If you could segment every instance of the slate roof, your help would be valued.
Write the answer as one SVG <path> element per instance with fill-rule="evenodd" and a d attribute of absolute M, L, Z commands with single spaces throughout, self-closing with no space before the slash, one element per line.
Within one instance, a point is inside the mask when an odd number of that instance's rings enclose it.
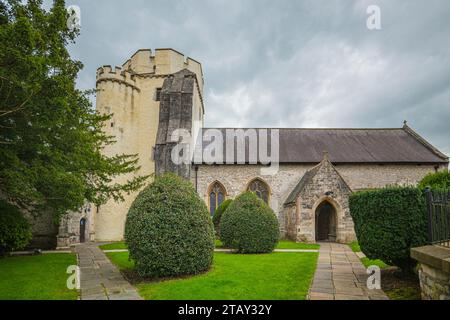
<path fill-rule="evenodd" d="M 279 157 L 280 163 L 319 163 L 322 159 L 324 151 L 328 152 L 331 163 L 404 163 L 427 164 L 441 164 L 450 162 L 448 157 L 435 148 L 404 123 L 405 127 L 390 129 L 317 129 L 285 128 L 279 129 Z M 227 128 L 215 128 L 222 131 L 224 138 Z M 269 137 L 271 129 L 264 129 Z M 203 142 L 203 149 L 211 143 Z M 263 128 L 254 128 L 258 133 Z M 226 144 L 224 140 L 224 155 L 226 148 Z M 248 154 L 248 145 L 246 154 Z"/>

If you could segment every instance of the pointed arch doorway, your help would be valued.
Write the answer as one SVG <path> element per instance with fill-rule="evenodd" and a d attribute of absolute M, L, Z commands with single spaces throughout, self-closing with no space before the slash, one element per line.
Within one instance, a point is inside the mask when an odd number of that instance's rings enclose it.
<path fill-rule="evenodd" d="M 315 221 L 316 241 L 336 241 L 336 236 L 337 232 L 336 227 L 336 210 L 333 205 L 329 202 L 325 200 L 318 206 L 315 212 Z"/>

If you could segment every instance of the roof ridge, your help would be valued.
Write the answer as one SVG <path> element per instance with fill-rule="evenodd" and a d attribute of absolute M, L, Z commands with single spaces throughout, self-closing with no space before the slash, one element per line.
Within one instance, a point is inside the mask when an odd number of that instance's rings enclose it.
<path fill-rule="evenodd" d="M 379 130 L 377 131 L 386 130 L 403 130 L 403 128 L 299 128 L 301 127 L 296 128 L 290 127 L 291 128 L 283 127 L 204 127 L 201 129 L 271 129 L 292 130 L 356 130 Z"/>

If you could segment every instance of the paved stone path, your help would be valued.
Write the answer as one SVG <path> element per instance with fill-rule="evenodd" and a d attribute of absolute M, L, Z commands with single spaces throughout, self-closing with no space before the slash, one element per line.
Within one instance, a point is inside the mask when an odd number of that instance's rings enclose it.
<path fill-rule="evenodd" d="M 319 251 L 318 265 L 315 273 L 313 283 L 310 289 L 309 296 L 309 300 L 387 300 L 388 298 L 382 290 L 369 290 L 366 283 L 368 275 L 365 268 L 356 254 L 345 244 L 329 243 L 320 243 L 321 247 Z"/>
<path fill-rule="evenodd" d="M 142 300 L 134 287 L 124 279 L 117 267 L 112 264 L 102 251 L 98 248 L 98 244 L 90 243 L 75 246 L 75 250 L 78 256 L 78 262 L 81 272 L 81 300 Z"/>

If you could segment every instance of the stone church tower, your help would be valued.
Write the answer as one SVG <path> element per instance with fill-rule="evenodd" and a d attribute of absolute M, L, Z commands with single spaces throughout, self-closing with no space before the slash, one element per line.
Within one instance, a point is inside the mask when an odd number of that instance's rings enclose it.
<path fill-rule="evenodd" d="M 165 171 L 165 156 L 170 155 L 171 145 L 170 140 L 172 131 L 176 128 L 184 128 L 193 135 L 203 124 L 203 76 L 201 64 L 172 49 L 157 49 L 153 52 L 149 49 L 138 51 L 120 67 L 105 66 L 98 68 L 96 79 L 97 87 L 96 110 L 102 114 L 113 114 L 111 120 L 105 124 L 104 130 L 107 134 L 115 137 L 116 143 L 106 147 L 104 153 L 109 156 L 120 154 L 138 154 L 140 170 L 135 174 L 142 175 L 151 175 L 155 173 L 155 154 L 158 155 L 157 168 L 161 171 Z M 61 224 L 58 240 L 58 246 L 66 246 L 80 239 L 80 230 L 85 230 L 85 240 L 108 241 L 122 240 L 125 220 L 129 208 L 138 192 L 125 195 L 125 202 L 118 202 L 111 200 L 98 208 L 88 205 L 79 212 L 68 215 Z M 113 182 L 125 182 L 133 176 L 122 175 Z M 184 166 L 179 173 L 188 177 L 189 173 L 189 166 Z M 169 109 L 170 103 L 177 107 Z M 84 222 L 86 226 L 80 226 L 80 221 Z"/>

